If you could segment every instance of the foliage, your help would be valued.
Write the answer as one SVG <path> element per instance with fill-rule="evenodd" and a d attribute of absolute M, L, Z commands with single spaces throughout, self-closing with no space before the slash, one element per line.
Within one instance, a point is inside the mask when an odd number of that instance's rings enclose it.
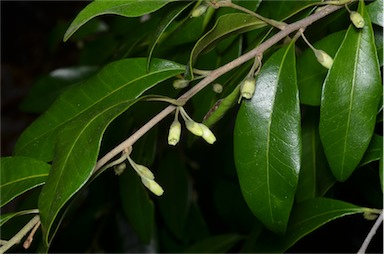
<path fill-rule="evenodd" d="M 16 224 L 34 213 L 39 213 L 41 224 L 41 242 L 32 246 L 38 251 L 91 252 L 129 252 L 150 251 L 173 252 L 284 252 L 294 249 L 317 229 L 327 223 L 347 215 L 364 214 L 368 219 L 382 210 L 382 72 L 382 0 L 351 2 L 345 7 L 336 5 L 320 6 L 314 1 L 263 2 L 259 1 L 124 1 L 92 1 L 74 19 L 64 36 L 65 41 L 79 41 L 91 37 L 82 50 L 78 66 L 64 69 L 72 78 L 52 74 L 39 80 L 21 108 L 42 114 L 19 137 L 13 156 L 1 158 L 1 207 L 19 200 L 16 211 L 1 215 L 2 231 L 11 237 L 12 221 Z M 361 200 L 341 195 L 357 182 L 360 186 Z M 361 29 L 348 20 L 351 9 L 357 11 L 365 21 Z M 134 248 L 125 244 L 128 230 L 134 231 L 137 241 Z M 104 14 L 110 14 L 102 29 L 90 30 L 91 22 L 101 22 Z M 176 135 L 171 146 L 167 144 L 168 131 Z M 172 122 L 181 122 L 181 136 L 179 141 L 180 123 L 169 130 Z M 357 251 L 356 245 L 346 251 Z"/>

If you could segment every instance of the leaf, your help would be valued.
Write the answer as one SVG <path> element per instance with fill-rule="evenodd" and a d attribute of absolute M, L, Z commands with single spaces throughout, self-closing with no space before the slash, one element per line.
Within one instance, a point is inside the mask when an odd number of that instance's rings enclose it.
<path fill-rule="evenodd" d="M 183 252 L 188 253 L 226 253 L 236 244 L 241 240 L 245 237 L 243 237 L 237 234 L 227 234 L 223 235 L 217 235 L 200 241 L 191 246 Z"/>
<path fill-rule="evenodd" d="M 231 13 L 219 17 L 216 22 L 213 28 L 208 32 L 197 42 L 192 50 L 189 61 L 186 76 L 187 79 L 193 79 L 193 66 L 197 59 L 200 54 L 207 51 L 211 49 L 221 40 L 233 34 L 238 34 L 267 26 L 264 22 L 253 16 L 249 14 L 241 13 Z"/>
<path fill-rule="evenodd" d="M 150 199 L 147 191 L 135 171 L 127 165 L 126 173 L 125 171 L 119 178 L 120 195 L 123 208 L 125 214 L 130 224 L 135 231 L 139 236 L 143 243 L 149 244 L 152 238 L 154 226 L 154 204 Z"/>
<path fill-rule="evenodd" d="M 367 164 L 371 162 L 380 160 L 381 156 L 383 153 L 383 136 L 382 136 L 375 134 L 374 134 L 372 138 L 368 148 L 365 153 L 361 161 L 360 162 L 359 166 L 362 166 Z"/>
<path fill-rule="evenodd" d="M 373 23 L 382 27 L 384 27 L 383 18 L 384 20 L 383 13 L 383 0 L 377 0 L 372 3 L 368 4 L 366 8 L 372 23 Z"/>
<path fill-rule="evenodd" d="M 19 216 L 30 214 L 37 214 L 39 212 L 38 209 L 32 209 L 28 210 L 24 210 L 22 211 L 9 213 L 3 214 L 0 215 L 0 227 L 7 222 L 13 218 Z"/>
<path fill-rule="evenodd" d="M 363 213 L 370 209 L 361 207 L 338 200 L 322 198 L 317 198 L 308 200 L 297 205 L 292 209 L 292 213 L 288 227 L 285 236 L 278 236 L 271 233 L 265 232 L 258 241 L 257 247 L 253 252 L 269 252 L 280 253 L 285 252 L 288 248 L 292 246 L 300 239 L 328 222 L 345 216 L 359 213 Z"/>
<path fill-rule="evenodd" d="M 300 103 L 313 106 L 318 106 L 320 105 L 322 89 L 323 83 L 327 74 L 328 70 L 321 65 L 317 60 L 314 54 L 312 49 L 309 48 L 303 52 L 303 54 L 297 59 L 297 67 L 298 71 L 297 75 L 300 99 Z M 334 33 L 327 36 L 313 45 L 315 48 L 320 49 L 324 51 L 332 57 L 334 57 L 344 37 L 346 31 L 339 31 L 341 32 Z"/>
<path fill-rule="evenodd" d="M 157 176 L 158 181 L 160 182 L 165 191 L 162 197 L 158 201 L 159 209 L 166 226 L 167 226 L 174 236 L 181 240 L 183 240 L 190 204 L 188 176 L 185 166 L 179 159 L 178 153 L 173 152 L 169 152 L 165 157 L 160 160 L 159 169 Z"/>
<path fill-rule="evenodd" d="M 46 245 L 50 242 L 50 234 L 51 228 L 60 210 L 79 189 L 84 186 L 90 177 L 95 166 L 103 133 L 108 125 L 118 116 L 134 104 L 142 93 L 160 82 L 181 72 L 180 66 L 164 60 L 153 59 L 150 73 L 146 73 L 146 58 L 122 60 L 108 66 L 93 79 L 83 85 L 64 94 L 55 106 L 61 105 L 68 108 L 76 115 L 54 134 L 58 136 L 56 145 L 55 156 L 50 174 L 39 198 L 39 207 L 44 237 Z M 61 108 L 51 108 L 50 114 Z M 78 104 L 83 110 L 79 112 L 77 108 Z"/>
<path fill-rule="evenodd" d="M 244 198 L 254 214 L 267 228 L 277 233 L 284 233 L 287 225 L 295 194 L 300 169 L 301 147 L 300 120 L 300 112 L 296 76 L 294 47 L 293 42 L 273 54 L 262 67 L 256 81 L 256 91 L 251 101 L 243 101 L 237 116 L 234 137 L 234 149 L 235 161 L 239 179 Z"/>
<path fill-rule="evenodd" d="M 331 172 L 327 163 L 320 140 L 318 126 L 319 120 L 319 112 L 318 107 L 315 108 L 311 107 L 307 107 L 303 109 L 302 130 L 302 160 L 298 184 L 296 194 L 296 201 L 301 202 L 305 200 L 317 197 L 321 197 L 336 181 Z"/>
<path fill-rule="evenodd" d="M 34 159 L 28 157 L 15 156 L 11 157 L 2 157 L 0 160 L 1 179 L 0 180 L 0 190 L 1 196 L 0 207 L 5 205 L 18 196 L 36 187 L 44 184 L 48 175 L 51 166 L 45 162 Z"/>
<path fill-rule="evenodd" d="M 329 72 L 325 81 L 322 95 L 320 117 L 320 135 L 326 156 L 332 171 L 337 180 L 344 181 L 350 176 L 361 160 L 368 146 L 374 131 L 375 121 L 379 103 L 382 92 L 380 71 L 374 41 L 373 33 L 370 21 L 362 1 L 360 2 L 359 11 L 364 17 L 366 25 L 360 30 L 351 25 L 348 30 L 343 42 L 338 51 L 335 57 L 333 65 Z"/>
<path fill-rule="evenodd" d="M 142 1 L 138 0 L 122 0 L 118 1 L 112 0 L 100 0 L 98 1 L 94 1 L 89 4 L 78 14 L 69 27 L 66 32 L 64 36 L 64 41 L 66 41 L 82 26 L 87 22 L 93 18 L 101 15 L 110 14 L 120 15 L 126 17 L 138 17 L 146 14 L 151 13 L 159 9 L 171 1 L 165 0 Z"/>
<path fill-rule="evenodd" d="M 66 124 L 80 115 L 98 111 L 118 103 L 138 98 L 143 92 L 159 82 L 182 72 L 184 67 L 178 64 L 165 60 L 153 59 L 151 72 L 147 74 L 146 67 L 146 58 L 134 58 L 132 59 L 126 59 L 114 62 L 106 66 L 96 75 L 79 86 L 77 86 L 63 94 L 47 111 L 24 131 L 17 142 L 15 149 L 15 154 L 32 157 L 46 161 L 51 161 L 53 158 L 56 139 L 58 130 Z"/>

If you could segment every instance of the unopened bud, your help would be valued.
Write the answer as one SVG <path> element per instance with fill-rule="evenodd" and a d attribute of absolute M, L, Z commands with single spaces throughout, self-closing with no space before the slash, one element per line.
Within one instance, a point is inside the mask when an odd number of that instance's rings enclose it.
<path fill-rule="evenodd" d="M 332 57 L 330 57 L 327 53 L 322 50 L 316 50 L 318 49 L 314 50 L 314 53 L 319 63 L 325 67 L 325 68 L 330 69 L 332 67 L 333 61 Z"/>
<path fill-rule="evenodd" d="M 361 15 L 361 14 L 355 11 L 352 11 L 350 14 L 350 19 L 356 28 L 363 28 L 365 24 L 364 18 Z"/>
<path fill-rule="evenodd" d="M 197 123 L 191 120 L 189 120 L 185 122 L 186 126 L 187 129 L 192 133 L 197 136 L 202 136 L 203 134 L 203 130 L 199 124 L 200 123 Z"/>
<path fill-rule="evenodd" d="M 137 163 L 135 170 L 136 168 L 137 173 L 143 178 L 143 177 L 149 179 L 153 180 L 154 178 L 154 174 L 146 167 L 142 165 L 138 165 Z"/>
<path fill-rule="evenodd" d="M 122 164 L 117 165 L 114 167 L 114 171 L 116 175 L 121 175 L 123 173 L 126 168 L 126 164 L 124 163 L 120 163 Z"/>
<path fill-rule="evenodd" d="M 168 144 L 174 146 L 179 142 L 181 133 L 181 125 L 179 121 L 178 120 L 174 120 L 171 125 L 169 130 L 168 139 Z"/>
<path fill-rule="evenodd" d="M 178 79 L 173 82 L 173 87 L 176 89 L 181 89 L 187 87 L 189 85 L 189 81 L 184 79 Z"/>
<path fill-rule="evenodd" d="M 200 123 L 201 124 L 199 124 L 201 128 L 203 131 L 202 137 L 207 143 L 212 144 L 216 141 L 216 138 L 210 129 L 205 125 Z"/>
<path fill-rule="evenodd" d="M 213 84 L 212 88 L 215 93 L 221 93 L 223 90 L 223 86 L 221 84 L 217 83 L 216 83 L 214 84 Z"/>
<path fill-rule="evenodd" d="M 208 5 L 203 4 L 198 6 L 192 11 L 191 16 L 191 17 L 195 18 L 199 17 L 205 13 L 208 7 Z"/>
<path fill-rule="evenodd" d="M 240 88 L 241 96 L 247 99 L 251 99 L 255 91 L 256 87 L 256 82 L 254 78 L 247 78 L 247 79 L 243 81 L 243 83 Z"/>
<path fill-rule="evenodd" d="M 153 180 L 145 178 L 142 177 L 141 180 L 145 187 L 146 187 L 153 193 L 158 196 L 161 196 L 164 192 L 164 191 L 160 185 L 156 182 Z"/>

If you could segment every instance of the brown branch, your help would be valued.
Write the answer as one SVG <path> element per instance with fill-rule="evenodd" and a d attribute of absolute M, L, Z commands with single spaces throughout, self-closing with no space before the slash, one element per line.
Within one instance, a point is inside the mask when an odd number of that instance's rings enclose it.
<path fill-rule="evenodd" d="M 288 25 L 282 30 L 261 44 L 257 47 L 234 60 L 213 71 L 205 78 L 177 99 L 187 101 L 197 93 L 212 82 L 222 75 L 259 55 L 262 55 L 265 51 L 290 34 L 302 28 L 305 28 L 313 23 L 343 7 L 344 6 L 326 6 L 325 8 L 303 19 Z M 127 139 L 110 151 L 98 161 L 94 169 L 93 174 L 101 168 L 109 161 L 112 159 L 126 148 L 131 146 L 154 126 L 177 108 L 171 104 L 150 120 Z"/>

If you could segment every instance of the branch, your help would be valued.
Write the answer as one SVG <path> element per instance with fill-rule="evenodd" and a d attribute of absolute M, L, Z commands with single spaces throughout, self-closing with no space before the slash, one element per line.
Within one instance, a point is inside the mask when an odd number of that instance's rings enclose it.
<path fill-rule="evenodd" d="M 365 239 L 362 245 L 357 253 L 358 254 L 362 254 L 366 253 L 366 250 L 376 232 L 380 225 L 383 221 L 383 211 L 381 211 L 380 215 L 377 219 L 375 223 L 372 227 L 369 233 Z"/>
<path fill-rule="evenodd" d="M 342 6 L 326 6 L 325 8 L 303 19 L 286 26 L 286 27 L 254 49 L 248 52 L 234 60 L 213 71 L 205 78 L 177 99 L 180 100 L 187 101 L 197 93 L 212 82 L 222 75 L 235 68 L 252 59 L 258 55 L 262 55 L 264 51 L 265 51 L 287 36 L 291 33 L 300 29 L 305 28 L 320 19 L 344 7 Z M 96 163 L 93 173 L 95 173 L 107 163 L 126 148 L 131 146 L 141 137 L 154 126 L 168 115 L 175 110 L 176 106 L 170 105 L 163 110 L 154 117 L 128 138 L 109 152 Z"/>

